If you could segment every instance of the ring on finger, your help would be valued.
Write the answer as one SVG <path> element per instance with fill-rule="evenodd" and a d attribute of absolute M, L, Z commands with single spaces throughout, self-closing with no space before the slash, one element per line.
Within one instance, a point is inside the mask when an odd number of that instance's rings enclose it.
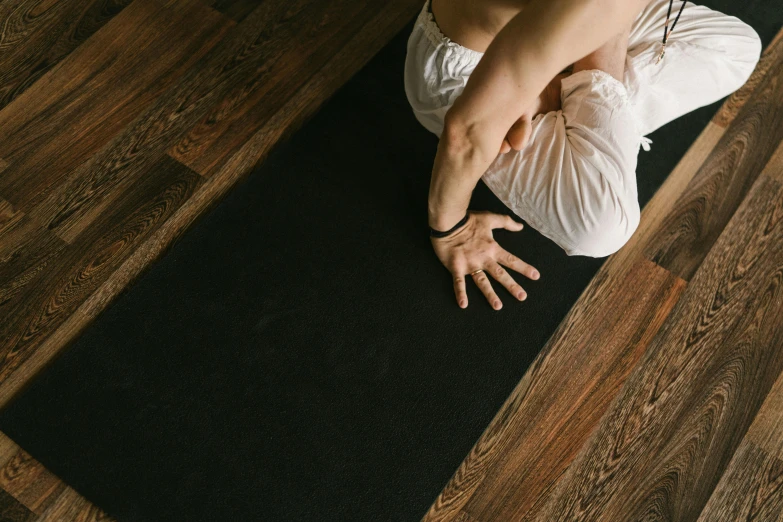
<path fill-rule="evenodd" d="M 484 270 L 483 269 L 479 269 L 475 271 L 470 273 L 471 277 L 473 275 L 475 275 L 479 273 L 484 272 Z"/>

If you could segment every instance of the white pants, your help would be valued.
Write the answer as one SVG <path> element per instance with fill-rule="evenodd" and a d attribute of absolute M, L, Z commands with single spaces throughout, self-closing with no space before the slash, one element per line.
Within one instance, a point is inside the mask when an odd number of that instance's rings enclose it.
<path fill-rule="evenodd" d="M 638 226 L 640 215 L 636 183 L 636 164 L 640 146 L 650 151 L 648 133 L 682 115 L 723 98 L 742 86 L 755 68 L 761 54 L 761 42 L 755 30 L 737 18 L 688 2 L 666 46 L 665 58 L 656 66 L 654 62 L 659 52 L 669 0 L 652 0 L 634 21 L 630 34 L 623 83 L 601 70 L 583 70 L 562 79 L 561 110 L 539 115 L 532 122 L 532 137 L 522 150 L 499 155 L 481 178 L 493 193 L 511 210 L 539 232 L 561 246 L 568 255 L 608 256 L 626 243 Z M 458 45 L 441 33 L 425 1 L 409 39 L 404 73 L 405 91 L 417 120 L 440 138 L 445 115 L 461 92 L 483 54 Z M 672 8 L 672 21 L 682 4 L 677 0 Z"/>

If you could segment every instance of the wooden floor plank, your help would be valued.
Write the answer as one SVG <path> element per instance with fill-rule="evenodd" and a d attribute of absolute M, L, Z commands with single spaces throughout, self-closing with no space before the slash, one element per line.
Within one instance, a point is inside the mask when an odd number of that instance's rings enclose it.
<path fill-rule="evenodd" d="M 0 314 L 5 310 L 5 305 L 19 293 L 27 285 L 42 273 L 46 266 L 55 260 L 67 246 L 65 242 L 53 234 L 45 230 L 23 213 L 19 211 L 4 200 L 0 199 Z"/>
<path fill-rule="evenodd" d="M 776 381 L 765 400 L 748 431 L 745 438 L 762 450 L 783 462 L 783 374 L 781 374 Z M 783 150 L 783 143 L 780 149 Z"/>
<path fill-rule="evenodd" d="M 774 457 L 783 461 L 783 376 L 781 376 L 773 387 L 748 432 L 746 438 L 760 448 Z"/>
<path fill-rule="evenodd" d="M 766 166 L 763 173 L 770 178 L 780 180 L 778 181 L 783 181 L 783 141 L 782 141 Z"/>
<path fill-rule="evenodd" d="M 7 320 L 0 322 L 0 337 L 3 341 L 0 351 L 0 381 L 7 386 L 9 375 L 30 356 L 43 357 L 44 353 L 38 348 L 42 341 L 52 335 L 67 317 L 127 259 L 139 244 L 143 242 L 195 192 L 203 178 L 163 154 L 158 162 L 150 166 L 133 193 L 101 218 L 97 225 L 81 236 L 58 256 L 58 263 L 47 265 L 45 272 L 2 307 Z"/>
<path fill-rule="evenodd" d="M 49 227 L 56 226 L 59 235 L 69 241 L 92 224 L 95 219 L 122 197 L 125 192 L 156 158 L 175 143 L 227 93 L 239 82 L 255 82 L 263 73 L 266 59 L 278 50 L 270 36 L 284 24 L 285 18 L 295 6 L 282 0 L 271 0 L 262 4 L 240 25 L 227 30 L 231 26 L 223 23 L 225 17 L 208 7 L 192 4 L 195 17 L 207 10 L 207 25 L 217 27 L 209 34 L 211 50 L 172 85 L 170 89 L 151 104 L 110 142 L 81 165 L 57 191 L 37 208 L 43 209 L 52 208 L 57 212 L 49 222 Z M 216 41 L 223 34 L 223 40 L 212 42 L 213 37 Z"/>
<path fill-rule="evenodd" d="M 42 2 L 35 0 L 24 0 L 13 2 L 7 0 L 0 3 L 0 18 L 3 22 L 0 31 L 0 108 L 4 108 L 40 78 L 60 63 L 70 53 L 124 9 L 131 0 L 75 0 L 64 2 Z"/>
<path fill-rule="evenodd" d="M 736 520 L 783 520 L 783 372 L 778 378 L 763 403 L 735 454 L 699 518 L 699 522 L 732 522 Z M 783 142 L 773 159 L 765 170 L 765 174 L 773 173 L 780 174 L 774 165 L 783 166 Z"/>
<path fill-rule="evenodd" d="M 234 23 L 196 0 L 179 0 L 170 4 L 152 0 L 135 0 L 61 63 L 0 112 L 0 126 L 4 133 L 0 146 L 0 156 L 9 163 L 0 179 L 0 194 L 11 203 L 52 230 L 67 227 L 68 219 L 86 201 L 97 202 L 113 185 L 105 180 L 96 181 L 83 175 L 84 168 L 65 184 L 60 183 L 113 138 L 177 80 L 212 47 Z M 117 162 L 136 153 L 131 147 Z"/>
<path fill-rule="evenodd" d="M 226 56 L 222 61 L 210 65 L 214 72 L 205 76 L 209 90 L 216 93 L 210 103 L 188 127 L 181 137 L 173 142 L 168 154 L 197 172 L 205 173 L 194 163 L 202 148 L 207 148 L 214 133 L 218 135 L 233 118 L 232 110 L 247 110 L 247 106 L 252 105 L 257 96 L 265 94 L 275 85 L 285 81 L 280 74 L 291 76 L 292 71 L 286 67 L 286 59 L 298 53 L 310 54 L 304 48 L 310 41 L 301 41 L 310 24 L 331 11 L 331 4 L 325 2 L 315 3 L 304 0 L 289 2 L 282 0 L 272 0 L 260 6 L 243 26 L 234 45 L 228 46 L 224 52 Z M 237 78 L 236 84 L 225 82 L 225 75 L 221 75 L 227 58 L 232 65 L 231 75 Z M 220 91 L 208 82 L 221 79 Z"/>
<path fill-rule="evenodd" d="M 783 183 L 761 176 L 693 278 L 674 310 L 592 437 L 556 487 L 550 502 L 539 512 L 535 520 L 696 520 L 783 366 Z"/>
<path fill-rule="evenodd" d="M 455 518 L 455 522 L 475 522 L 477 521 L 465 513 L 463 512 L 459 512 Z"/>
<path fill-rule="evenodd" d="M 8 462 L 12 458 L 17 454 L 19 450 L 19 446 L 6 435 L 0 431 L 0 467 L 5 466 Z"/>
<path fill-rule="evenodd" d="M 234 173 L 248 171 L 264 160 L 275 144 L 293 134 L 315 111 L 320 105 L 323 98 L 331 97 L 341 85 L 345 83 L 353 73 L 365 65 L 369 60 L 415 13 L 417 6 L 422 7 L 416 2 L 407 0 L 405 5 L 399 4 L 393 9 L 385 7 L 379 10 L 360 30 L 349 43 L 321 67 L 300 90 L 294 92 L 271 118 L 249 138 L 213 176 L 217 181 L 206 184 L 205 188 L 235 183 L 239 179 Z"/>
<path fill-rule="evenodd" d="M 113 522 L 114 519 L 84 498 L 71 488 L 67 487 L 62 493 L 35 522 Z"/>
<path fill-rule="evenodd" d="M 783 461 L 771 455 L 749 441 L 743 441 L 701 514 L 697 522 L 720 522 L 759 521 L 770 522 L 783 520 Z"/>
<path fill-rule="evenodd" d="M 65 490 L 65 485 L 55 476 L 23 450 L 19 449 L 15 455 L 6 463 L 0 471 L 0 488 L 15 498 L 31 511 L 39 515 Z"/>
<path fill-rule="evenodd" d="M 686 280 L 691 278 L 783 138 L 783 38 L 777 38 L 774 47 L 769 52 L 775 59 L 766 75 L 740 110 L 733 122 L 716 146 L 715 150 L 697 173 L 676 204 L 677 212 L 671 215 L 655 233 L 659 239 L 650 245 L 647 254 L 649 258 Z"/>

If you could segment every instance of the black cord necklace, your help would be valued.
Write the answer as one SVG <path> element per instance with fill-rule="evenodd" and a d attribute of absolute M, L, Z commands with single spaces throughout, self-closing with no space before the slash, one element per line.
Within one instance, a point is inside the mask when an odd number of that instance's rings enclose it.
<path fill-rule="evenodd" d="M 673 31 L 676 24 L 682 12 L 687 1 L 683 1 L 680 9 L 673 23 L 670 31 L 668 31 L 668 25 L 672 7 L 673 3 L 673 0 L 670 0 L 664 30 L 664 34 L 661 49 L 657 59 L 655 63 L 657 64 L 663 59 L 665 52 L 665 47 L 667 42 L 668 36 L 670 36 Z"/>

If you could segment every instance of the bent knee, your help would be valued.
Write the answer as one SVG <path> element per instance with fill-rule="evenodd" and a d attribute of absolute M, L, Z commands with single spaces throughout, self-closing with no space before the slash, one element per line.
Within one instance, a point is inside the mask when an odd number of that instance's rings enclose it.
<path fill-rule="evenodd" d="M 746 83 L 759 61 L 763 46 L 760 38 L 755 29 L 735 16 L 731 16 L 720 13 L 710 12 L 716 19 L 711 23 L 716 24 L 720 23 L 720 31 L 712 29 L 706 34 L 697 36 L 687 42 L 694 45 L 693 52 L 702 55 L 704 62 L 714 67 L 714 74 L 719 89 L 724 96 L 732 93 Z"/>
<path fill-rule="evenodd" d="M 749 78 L 759 62 L 763 46 L 760 38 L 757 32 L 749 25 L 738 20 L 737 23 L 737 33 L 727 37 L 731 40 L 727 45 L 732 61 L 738 69 L 737 83 L 734 90 L 739 89 Z"/>
<path fill-rule="evenodd" d="M 608 205 L 592 216 L 588 222 L 582 223 L 578 229 L 570 235 L 571 248 L 566 248 L 567 255 L 579 255 L 598 258 L 608 256 L 618 251 L 632 236 L 638 227 L 640 220 L 640 208 L 637 202 L 624 204 L 619 210 Z"/>

